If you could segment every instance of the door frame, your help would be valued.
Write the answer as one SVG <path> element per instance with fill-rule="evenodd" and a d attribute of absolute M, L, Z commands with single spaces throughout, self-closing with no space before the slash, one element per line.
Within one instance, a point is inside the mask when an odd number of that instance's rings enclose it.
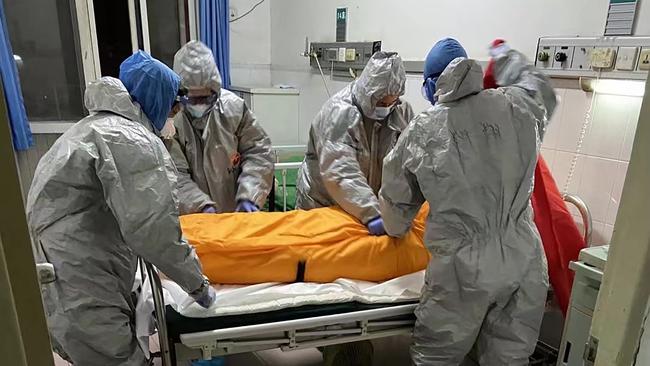
<path fill-rule="evenodd" d="M 4 173 L 0 183 L 0 201 L 2 205 L 0 212 L 0 308 L 8 326 L 3 327 L 0 343 L 3 359 L 12 365 L 23 366 L 54 365 L 53 358 L 33 253 L 21 191 L 20 179 L 12 143 L 6 104 L 4 96 L 4 89 L 0 83 L 0 171 Z"/>
<path fill-rule="evenodd" d="M 624 365 L 634 365 L 637 352 L 640 346 L 640 342 L 650 295 L 650 228 L 648 224 L 650 220 L 650 195 L 647 190 L 650 185 L 650 145 L 646 142 L 650 140 L 650 78 L 646 82 L 646 87 L 634 141 L 632 153 L 622 194 L 602 284 L 599 293 L 590 335 L 589 348 L 596 355 L 595 366 Z"/>

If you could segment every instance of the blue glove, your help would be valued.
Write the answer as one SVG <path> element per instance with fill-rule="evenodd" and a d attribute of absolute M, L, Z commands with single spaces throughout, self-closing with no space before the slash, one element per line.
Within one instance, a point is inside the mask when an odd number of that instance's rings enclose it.
<path fill-rule="evenodd" d="M 378 236 L 386 235 L 386 231 L 385 230 L 383 220 L 381 217 L 376 217 L 368 222 L 367 225 L 368 230 L 371 235 Z"/>
<path fill-rule="evenodd" d="M 236 212 L 255 212 L 259 211 L 258 207 L 252 202 L 248 200 L 243 200 L 238 203 L 238 204 L 236 208 Z"/>
<path fill-rule="evenodd" d="M 213 214 L 217 213 L 216 209 L 212 206 L 210 205 L 208 205 L 204 207 L 201 212 L 204 213 L 208 213 Z"/>

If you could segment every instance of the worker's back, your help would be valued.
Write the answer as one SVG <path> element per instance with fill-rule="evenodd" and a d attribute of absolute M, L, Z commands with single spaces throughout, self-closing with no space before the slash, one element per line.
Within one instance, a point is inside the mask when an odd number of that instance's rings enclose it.
<path fill-rule="evenodd" d="M 454 252 L 465 246 L 489 256 L 496 255 L 502 256 L 512 249 L 508 257 L 537 258 L 532 254 L 541 250 L 538 235 L 533 225 L 529 200 L 533 187 L 533 179 L 540 138 L 547 116 L 544 104 L 524 86 L 514 86 L 483 91 L 481 69 L 475 61 L 467 59 L 457 59 L 450 64 L 438 81 L 438 103 L 415 119 L 405 133 L 410 151 L 418 158 L 405 160 L 405 168 L 414 175 L 424 198 L 430 203 L 431 209 L 427 224 L 426 243 L 433 252 L 444 253 Z M 486 281 L 498 281 L 493 270 L 490 275 L 483 277 Z M 507 261 L 513 265 L 517 261 Z"/>

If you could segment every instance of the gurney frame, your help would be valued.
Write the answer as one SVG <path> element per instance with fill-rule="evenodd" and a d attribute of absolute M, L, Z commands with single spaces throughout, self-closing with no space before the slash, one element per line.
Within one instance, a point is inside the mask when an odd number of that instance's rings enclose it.
<path fill-rule="evenodd" d="M 163 290 L 161 281 L 154 267 L 148 263 L 144 263 L 152 289 L 160 348 L 160 353 L 155 355 L 161 357 L 163 366 L 186 365 L 188 361 L 207 359 L 217 356 L 251 352 L 278 348 L 284 351 L 303 349 L 402 335 L 411 335 L 415 320 L 411 317 L 417 304 L 396 304 L 376 309 L 356 311 L 338 314 L 228 328 L 184 334 L 180 335 L 180 342 L 175 342 L 168 337 Z"/>

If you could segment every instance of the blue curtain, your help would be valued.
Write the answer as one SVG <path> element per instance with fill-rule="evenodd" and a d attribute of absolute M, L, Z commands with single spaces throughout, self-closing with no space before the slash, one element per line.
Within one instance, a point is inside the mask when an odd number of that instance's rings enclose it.
<path fill-rule="evenodd" d="M 224 88 L 228 89 L 231 85 L 230 72 L 230 48 L 229 25 L 229 0 L 199 0 L 200 35 L 201 41 L 207 45 L 212 51 L 215 57 L 216 63 L 221 74 Z"/>
<path fill-rule="evenodd" d="M 0 75 L 4 89 L 4 93 L 12 134 L 12 139 L 15 151 L 26 150 L 33 145 L 32 136 L 24 105 L 18 74 L 17 68 L 10 43 L 3 2 L 4 1 L 0 1 Z"/>

